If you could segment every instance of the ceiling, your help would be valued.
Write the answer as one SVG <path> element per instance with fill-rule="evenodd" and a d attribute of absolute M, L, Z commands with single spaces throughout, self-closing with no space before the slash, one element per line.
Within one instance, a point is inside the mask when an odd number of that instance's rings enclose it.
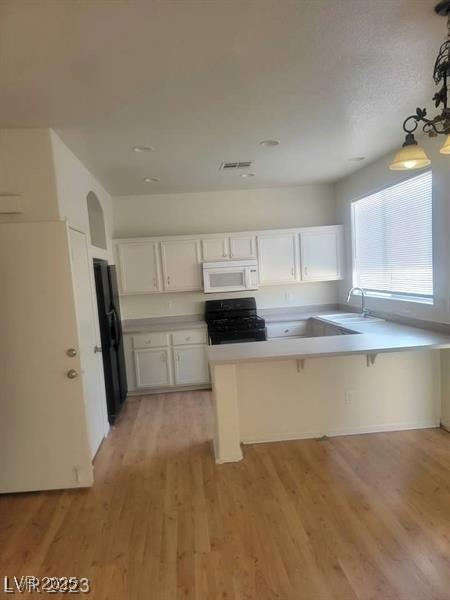
<path fill-rule="evenodd" d="M 417 0 L 0 0 L 0 127 L 52 127 L 112 195 L 118 195 L 285 186 L 336 180 L 365 164 L 348 160 L 363 155 L 368 162 L 395 148 L 402 140 L 401 121 L 418 106 L 430 106 L 433 89 L 432 72 L 435 56 L 446 32 L 446 22 L 433 14 L 434 1 Z M 239 176 L 242 171 L 220 172 L 221 161 L 252 160 L 255 177 L 244 179 Z M 282 141 L 276 148 L 260 147 L 259 141 L 274 138 Z M 131 151 L 134 145 L 154 146 L 154 151 L 140 154 Z M 144 177 L 159 177 L 159 183 L 144 183 Z"/>

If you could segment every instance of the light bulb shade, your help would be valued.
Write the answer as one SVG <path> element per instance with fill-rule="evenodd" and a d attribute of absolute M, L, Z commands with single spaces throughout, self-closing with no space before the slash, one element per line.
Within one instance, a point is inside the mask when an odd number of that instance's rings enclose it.
<path fill-rule="evenodd" d="M 450 135 L 448 135 L 440 151 L 440 153 L 446 155 L 450 155 Z"/>
<path fill-rule="evenodd" d="M 423 149 L 416 143 L 405 145 L 398 151 L 390 165 L 390 170 L 401 171 L 405 171 L 419 169 L 423 168 L 431 164 L 430 160 Z"/>

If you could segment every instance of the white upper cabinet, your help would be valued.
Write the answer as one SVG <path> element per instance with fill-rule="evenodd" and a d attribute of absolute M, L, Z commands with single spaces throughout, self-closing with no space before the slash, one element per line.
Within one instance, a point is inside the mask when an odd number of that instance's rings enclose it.
<path fill-rule="evenodd" d="M 343 235 L 342 226 L 330 226 L 328 227 L 316 227 L 306 228 L 300 232 L 300 249 L 302 268 L 302 281 L 323 281 L 341 279 L 343 275 Z"/>
<path fill-rule="evenodd" d="M 202 289 L 200 241 L 195 239 L 174 239 L 161 242 L 161 250 L 164 287 L 165 291 L 193 291 Z"/>
<path fill-rule="evenodd" d="M 260 280 L 260 285 L 266 285 L 292 283 L 299 280 L 298 242 L 298 238 L 297 234 L 285 233 L 274 234 L 258 236 L 258 249 Z"/>
<path fill-rule="evenodd" d="M 122 294 L 131 294 L 152 293 L 161 291 L 161 278 L 160 267 L 159 246 L 157 242 L 144 241 L 140 242 L 123 242 L 117 244 L 117 256 L 119 265 L 120 285 Z"/>
<path fill-rule="evenodd" d="M 228 237 L 215 237 L 213 238 L 206 238 L 201 240 L 202 250 L 202 256 L 204 262 L 211 261 L 228 260 L 230 252 L 229 247 L 229 241 Z"/>
<path fill-rule="evenodd" d="M 344 267 L 343 258 L 343 229 L 341 225 L 248 232 L 206 234 L 202 237 L 193 235 L 129 239 L 123 239 L 115 241 L 121 294 L 139 294 L 173 292 L 198 291 L 203 290 L 202 275 L 202 262 L 254 259 L 258 260 L 260 285 L 294 284 L 303 281 L 326 281 L 342 279 Z"/>
<path fill-rule="evenodd" d="M 256 243 L 255 236 L 249 235 L 232 235 L 229 240 L 230 246 L 230 258 L 234 260 L 239 259 L 256 258 Z"/>
<path fill-rule="evenodd" d="M 203 261 L 214 261 L 231 259 L 235 260 L 239 259 L 256 258 L 256 239 L 254 235 L 239 234 L 222 237 L 209 237 L 201 240 Z"/>

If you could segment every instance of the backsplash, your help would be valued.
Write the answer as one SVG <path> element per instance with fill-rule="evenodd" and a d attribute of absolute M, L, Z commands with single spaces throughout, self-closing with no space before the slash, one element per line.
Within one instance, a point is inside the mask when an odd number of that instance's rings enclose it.
<path fill-rule="evenodd" d="M 224 294 L 205 294 L 201 292 L 193 292 L 123 296 L 121 301 L 122 319 L 183 315 L 203 314 L 205 300 L 209 299 L 232 298 L 246 296 L 255 296 L 258 309 L 311 305 L 332 304 L 338 301 L 338 281 L 307 283 L 263 287 L 256 291 L 239 292 Z"/>

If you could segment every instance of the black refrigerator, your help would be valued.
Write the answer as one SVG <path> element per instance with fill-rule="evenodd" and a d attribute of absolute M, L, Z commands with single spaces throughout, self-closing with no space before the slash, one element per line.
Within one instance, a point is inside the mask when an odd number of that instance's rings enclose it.
<path fill-rule="evenodd" d="M 108 415 L 109 421 L 112 425 L 120 412 L 127 395 L 127 385 L 123 341 L 117 281 L 116 267 L 101 259 L 94 259 L 94 268 L 100 329 L 104 370 Z"/>

